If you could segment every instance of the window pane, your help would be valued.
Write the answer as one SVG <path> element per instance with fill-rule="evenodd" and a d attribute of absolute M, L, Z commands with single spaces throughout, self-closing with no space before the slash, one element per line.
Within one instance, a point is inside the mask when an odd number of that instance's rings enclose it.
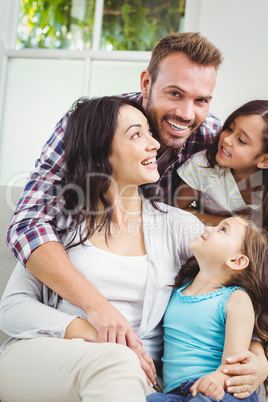
<path fill-rule="evenodd" d="M 101 45 L 101 49 L 112 50 L 145 50 L 150 51 L 162 37 L 171 32 L 178 32 L 183 30 L 183 23 L 185 7 L 185 0 L 105 0 L 104 5 Z"/>
<path fill-rule="evenodd" d="M 94 20 L 95 4 L 98 0 L 21 0 L 21 6 L 17 34 L 17 49 L 26 48 L 71 49 L 91 49 L 92 45 Z M 104 0 L 103 20 L 102 24 L 101 49 L 106 50 L 151 50 L 159 40 L 169 32 L 183 31 L 185 0 Z"/>
<path fill-rule="evenodd" d="M 17 33 L 17 48 L 37 48 L 60 49 L 91 49 L 94 20 L 95 0 L 21 0 L 21 3 Z"/>

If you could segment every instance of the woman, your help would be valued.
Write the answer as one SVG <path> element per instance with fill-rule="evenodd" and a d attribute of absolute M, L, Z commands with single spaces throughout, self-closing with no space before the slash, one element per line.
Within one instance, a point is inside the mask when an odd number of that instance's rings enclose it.
<path fill-rule="evenodd" d="M 139 186 L 157 181 L 159 177 L 156 162 L 156 155 L 159 144 L 151 135 L 145 114 L 141 106 L 130 100 L 114 97 L 78 101 L 70 117 L 65 134 L 65 187 L 63 193 L 64 215 L 58 224 L 62 229 L 62 241 L 73 264 L 92 284 L 126 319 L 130 330 L 134 330 L 139 338 L 139 346 L 137 353 L 149 383 L 154 383 L 155 370 L 153 361 L 159 363 L 162 353 L 162 328 L 161 321 L 169 299 L 171 290 L 166 286 L 173 282 L 180 266 L 191 255 L 187 244 L 203 230 L 203 225 L 192 214 L 161 204 L 156 205 L 147 198 L 154 196 L 147 189 L 142 196 Z M 0 327 L 11 336 L 18 339 L 3 345 L 0 360 L 0 396 L 2 400 L 39 401 L 105 401 L 144 401 L 146 392 L 144 379 L 134 354 L 129 348 L 112 343 L 121 341 L 111 337 L 108 344 L 99 344 L 95 329 L 88 323 L 85 312 L 54 294 L 19 264 L 8 284 L 1 303 Z M 81 338 L 86 342 L 74 342 L 75 338 Z"/>

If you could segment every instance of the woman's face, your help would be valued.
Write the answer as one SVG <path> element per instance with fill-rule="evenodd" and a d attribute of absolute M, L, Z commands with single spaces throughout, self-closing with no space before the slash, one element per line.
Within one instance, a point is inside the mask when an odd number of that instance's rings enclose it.
<path fill-rule="evenodd" d="M 127 187 L 131 185 L 138 186 L 143 184 L 156 182 L 159 178 L 156 161 L 157 151 L 159 148 L 159 143 L 153 138 L 149 128 L 147 118 L 137 109 L 129 105 L 121 107 L 119 112 L 117 128 L 114 137 L 112 145 L 112 152 L 110 159 L 113 171 L 112 177 L 120 188 Z"/>

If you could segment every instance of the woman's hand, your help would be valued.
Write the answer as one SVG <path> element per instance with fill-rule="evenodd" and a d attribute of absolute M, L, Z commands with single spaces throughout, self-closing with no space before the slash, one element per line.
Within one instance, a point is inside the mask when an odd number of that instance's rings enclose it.
<path fill-rule="evenodd" d="M 225 360 L 227 364 L 221 366 L 222 372 L 232 376 L 225 381 L 226 392 L 232 393 L 235 397 L 239 399 L 243 399 L 251 395 L 257 388 L 266 378 L 268 373 L 268 364 L 264 354 L 262 346 L 257 342 L 253 342 L 258 345 L 256 345 L 257 349 L 261 352 L 257 355 L 249 351 L 246 351 L 233 355 Z"/>
<path fill-rule="evenodd" d="M 70 323 L 67 327 L 65 333 L 64 339 L 68 339 L 81 338 L 89 342 L 97 342 L 98 340 L 98 334 L 96 330 L 93 326 L 89 324 L 87 320 L 78 317 L 73 320 Z"/>
<path fill-rule="evenodd" d="M 225 381 L 226 377 L 224 374 L 219 371 L 215 371 L 198 379 L 192 386 L 190 390 L 194 398 L 198 392 L 206 396 L 219 400 L 223 399 L 224 393 L 225 395 L 224 386 L 224 379 Z"/>

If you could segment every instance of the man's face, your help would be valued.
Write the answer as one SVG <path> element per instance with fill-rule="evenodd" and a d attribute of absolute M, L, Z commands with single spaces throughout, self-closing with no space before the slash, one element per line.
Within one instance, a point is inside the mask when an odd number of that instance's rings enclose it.
<path fill-rule="evenodd" d="M 143 72 L 141 86 L 142 86 L 143 104 L 147 112 L 148 116 L 154 136 L 161 143 L 160 154 L 167 147 L 178 149 L 182 146 L 187 139 L 206 118 L 211 100 L 216 81 L 216 69 L 212 66 L 202 66 L 192 62 L 184 53 L 178 53 L 167 56 L 160 64 L 159 71 L 156 80 L 152 86 L 149 71 Z"/>

